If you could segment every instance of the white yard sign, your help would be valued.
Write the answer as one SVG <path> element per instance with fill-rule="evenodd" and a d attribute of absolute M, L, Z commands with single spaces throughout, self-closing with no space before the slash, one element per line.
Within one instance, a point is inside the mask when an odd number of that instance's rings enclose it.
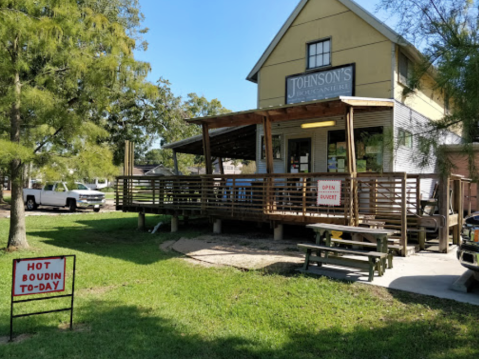
<path fill-rule="evenodd" d="M 37 294 L 60 292 L 65 290 L 65 272 L 66 258 L 60 257 L 56 258 L 23 259 L 19 261 L 14 260 L 14 273 L 13 296 L 17 296 Z"/>
<path fill-rule="evenodd" d="M 341 206 L 341 180 L 318 180 L 318 195 L 317 204 L 327 206 Z"/>

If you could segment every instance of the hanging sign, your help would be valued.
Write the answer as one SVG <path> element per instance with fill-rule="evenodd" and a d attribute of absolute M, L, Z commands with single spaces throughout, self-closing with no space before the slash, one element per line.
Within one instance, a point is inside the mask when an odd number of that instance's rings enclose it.
<path fill-rule="evenodd" d="M 318 193 L 317 204 L 327 206 L 341 206 L 341 180 L 318 180 Z"/>
<path fill-rule="evenodd" d="M 286 104 L 291 104 L 338 97 L 341 96 L 354 96 L 355 78 L 355 64 L 347 65 L 314 72 L 306 73 L 290 76 L 286 78 Z"/>
<path fill-rule="evenodd" d="M 65 269 L 66 261 L 65 257 L 60 257 L 56 258 L 49 258 L 45 259 L 41 258 L 37 259 L 24 259 L 18 262 L 14 260 L 14 275 L 13 296 L 17 296 L 61 292 L 65 290 Z"/>

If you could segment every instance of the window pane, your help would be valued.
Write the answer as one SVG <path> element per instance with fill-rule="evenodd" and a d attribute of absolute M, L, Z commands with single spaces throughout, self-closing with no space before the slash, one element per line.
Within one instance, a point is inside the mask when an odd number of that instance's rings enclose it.
<path fill-rule="evenodd" d="M 323 43 L 321 42 L 317 44 L 317 54 L 321 54 L 323 51 Z"/>
<path fill-rule="evenodd" d="M 309 55 L 313 55 L 316 54 L 316 44 L 311 44 L 309 47 Z"/>
<path fill-rule="evenodd" d="M 316 66 L 319 67 L 324 65 L 323 62 L 323 57 L 322 55 L 318 55 L 316 61 Z"/>
<path fill-rule="evenodd" d="M 399 55 L 399 79 L 403 84 L 407 84 L 408 76 L 408 59 L 404 54 L 400 52 Z"/>
<path fill-rule="evenodd" d="M 328 40 L 324 42 L 323 52 L 330 52 L 330 40 Z"/>
<path fill-rule="evenodd" d="M 313 68 L 316 67 L 316 56 L 313 56 L 309 58 L 309 68 Z"/>
<path fill-rule="evenodd" d="M 330 55 L 329 53 L 325 53 L 323 56 L 323 64 L 324 66 L 329 65 L 330 65 Z"/>

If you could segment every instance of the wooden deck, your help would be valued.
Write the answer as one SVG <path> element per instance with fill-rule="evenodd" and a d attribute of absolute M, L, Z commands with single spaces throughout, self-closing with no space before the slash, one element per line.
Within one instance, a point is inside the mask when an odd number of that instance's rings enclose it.
<path fill-rule="evenodd" d="M 440 204 L 439 216 L 431 216 L 421 213 L 421 199 L 431 193 L 435 183 L 441 182 L 436 175 L 409 175 L 404 173 L 360 174 L 356 177 L 338 173 L 312 173 L 308 174 L 218 175 L 161 177 L 146 176 L 140 177 L 128 176 L 118 177 L 116 192 L 116 208 L 125 212 L 150 213 L 177 216 L 204 216 L 213 219 L 230 219 L 278 224 L 303 224 L 326 223 L 342 225 L 359 225 L 365 220 L 374 220 L 384 222 L 385 228 L 396 231 L 401 245 L 407 253 L 408 236 L 415 235 L 424 227 L 435 228 L 443 227 L 442 234 L 448 237 L 450 227 L 454 227 L 454 241 L 459 242 L 459 229 L 462 224 L 462 211 L 458 210 L 463 204 L 461 197 L 464 184 L 459 177 L 442 182 L 443 191 L 449 194 L 449 188 L 455 188 L 457 192 L 453 198 L 443 196 L 445 205 Z M 321 206 L 317 204 L 318 180 L 341 180 L 341 205 L 333 207 Z M 452 206 L 456 213 L 451 213 Z"/>

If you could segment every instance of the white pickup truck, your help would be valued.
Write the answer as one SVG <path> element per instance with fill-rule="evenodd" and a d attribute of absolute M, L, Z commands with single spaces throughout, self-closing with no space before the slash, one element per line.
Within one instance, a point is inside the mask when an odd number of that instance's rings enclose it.
<path fill-rule="evenodd" d="M 101 208 L 105 205 L 105 195 L 101 192 L 91 190 L 82 183 L 78 183 L 68 184 L 64 182 L 48 183 L 41 189 L 24 189 L 24 201 L 26 205 L 26 209 L 30 211 L 37 209 L 40 205 L 44 206 L 59 207 L 68 207 L 71 212 L 75 212 L 77 208 L 93 208 L 94 212 L 99 212 Z"/>

